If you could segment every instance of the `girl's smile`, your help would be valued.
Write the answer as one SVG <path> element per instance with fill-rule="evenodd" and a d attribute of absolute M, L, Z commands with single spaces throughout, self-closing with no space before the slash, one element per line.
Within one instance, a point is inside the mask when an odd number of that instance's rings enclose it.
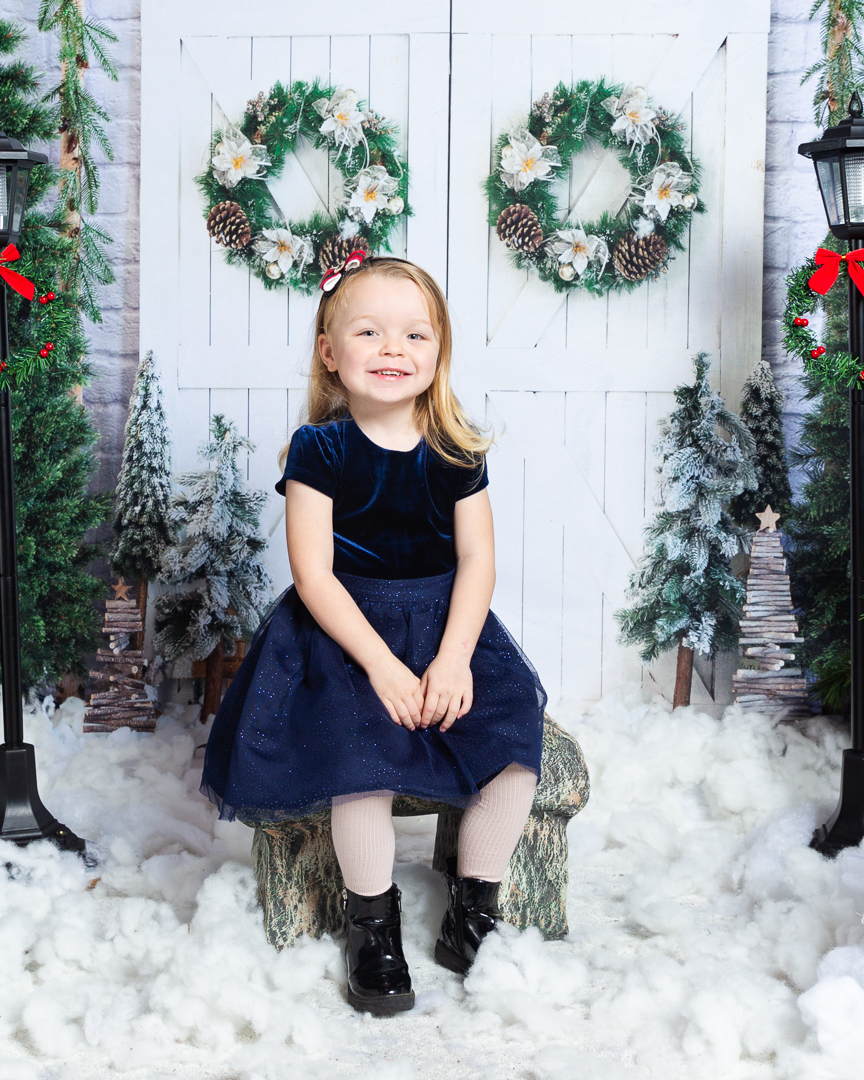
<path fill-rule="evenodd" d="M 351 282 L 347 306 L 336 314 L 327 335 L 322 334 L 319 339 L 319 352 L 328 370 L 337 372 L 348 393 L 353 412 L 359 405 L 360 410 L 407 405 L 428 388 L 434 378 L 440 343 L 422 291 L 411 280 L 397 279 L 384 282 L 370 274 Z"/>

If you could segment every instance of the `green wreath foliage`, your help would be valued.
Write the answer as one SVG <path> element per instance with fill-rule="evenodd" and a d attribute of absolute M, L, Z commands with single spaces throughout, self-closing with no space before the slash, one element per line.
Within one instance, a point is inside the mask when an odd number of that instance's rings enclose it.
<path fill-rule="evenodd" d="M 245 228 L 235 240 L 236 246 L 225 246 L 227 263 L 247 266 L 268 290 L 288 286 L 309 295 L 318 288 L 329 255 L 343 247 L 358 247 L 370 252 L 391 251 L 390 238 L 399 221 L 412 213 L 408 203 L 408 164 L 397 155 L 397 127 L 369 108 L 353 92 L 315 79 L 311 84 L 298 80 L 288 87 L 277 82 L 266 96 L 263 92 L 249 102 L 239 128 L 229 127 L 215 133 L 211 147 L 211 164 L 195 179 L 204 196 L 209 229 L 210 213 L 221 204 L 234 204 L 248 220 L 248 236 L 243 243 Z M 287 156 L 303 140 L 326 153 L 343 178 L 343 199 L 335 215 L 316 213 L 306 220 L 285 219 L 271 196 L 266 181 L 280 176 Z M 245 159 L 246 174 L 239 178 L 217 164 L 233 156 Z M 281 262 L 266 254 L 281 247 Z M 281 240 L 266 236 L 281 230 Z M 359 193 L 360 202 L 350 202 Z"/>
<path fill-rule="evenodd" d="M 559 293 L 581 288 L 597 295 L 630 290 L 664 272 L 672 251 L 686 248 L 692 214 L 706 210 L 698 198 L 701 168 L 689 152 L 683 120 L 654 106 L 642 88 L 612 84 L 602 78 L 596 81 L 582 80 L 569 87 L 562 83 L 534 103 L 526 123 L 498 136 L 494 150 L 495 171 L 486 179 L 490 223 L 510 248 L 511 260 L 518 269 L 533 269 Z M 595 222 L 561 221 L 561 208 L 553 180 L 567 175 L 571 159 L 592 144 L 615 151 L 631 177 L 631 190 L 619 214 L 605 213 Z M 531 250 L 519 249 L 519 237 L 507 236 L 508 216 L 522 212 L 534 229 Z M 530 161 L 529 170 L 538 168 L 532 156 L 539 152 L 551 167 L 520 188 L 515 172 L 507 172 L 507 164 Z M 537 220 L 530 220 L 522 206 Z"/>
<path fill-rule="evenodd" d="M 817 269 L 816 260 L 812 258 L 792 271 L 786 280 L 787 294 L 783 317 L 784 338 L 783 342 L 786 352 L 800 359 L 806 372 L 812 376 L 818 385 L 825 388 L 854 387 L 862 388 L 861 363 L 847 351 L 828 349 L 820 343 L 816 335 L 810 327 L 806 316 L 814 311 L 825 307 L 825 298 L 811 290 L 809 280 Z M 839 281 L 832 287 L 842 288 Z M 843 274 L 848 274 L 844 266 Z"/>

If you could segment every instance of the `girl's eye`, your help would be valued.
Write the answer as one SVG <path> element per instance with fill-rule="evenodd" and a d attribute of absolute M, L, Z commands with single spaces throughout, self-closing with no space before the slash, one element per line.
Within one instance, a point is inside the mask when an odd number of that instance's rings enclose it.
<path fill-rule="evenodd" d="M 419 333 L 414 333 L 407 335 L 411 338 L 414 339 L 423 340 L 425 336 Z"/>
<path fill-rule="evenodd" d="M 361 336 L 369 335 L 371 334 L 375 334 L 375 330 L 365 330 L 361 332 Z"/>

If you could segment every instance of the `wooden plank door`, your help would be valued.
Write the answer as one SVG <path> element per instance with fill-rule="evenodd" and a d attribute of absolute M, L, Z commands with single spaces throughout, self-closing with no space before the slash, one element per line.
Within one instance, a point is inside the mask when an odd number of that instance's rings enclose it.
<path fill-rule="evenodd" d="M 614 0 L 606 5 L 520 4 L 512 0 L 454 0 L 452 98 L 471 105 L 451 115 L 449 296 L 456 326 L 457 371 L 462 395 L 496 430 L 500 442 L 490 459 L 491 495 L 496 516 L 499 576 L 493 603 L 534 662 L 552 701 L 589 700 L 642 679 L 649 689 L 671 690 L 668 663 L 644 673 L 635 651 L 619 646 L 614 611 L 624 603 L 628 576 L 641 552 L 644 522 L 654 511 L 656 422 L 673 407 L 672 389 L 691 375 L 693 354 L 701 348 L 713 354 L 715 382 L 733 405 L 759 353 L 768 5 L 761 0 L 685 3 L 662 10 L 633 0 Z M 702 197 L 709 212 L 693 219 L 687 252 L 676 255 L 663 279 L 622 295 L 600 298 L 577 292 L 564 299 L 531 274 L 513 270 L 504 247 L 486 223 L 486 197 L 477 181 L 492 170 L 492 149 L 498 134 L 526 120 L 532 102 L 557 85 L 601 77 L 645 86 L 660 106 L 682 114 L 690 133 L 692 151 L 703 166 Z M 629 179 L 614 155 L 598 148 L 575 159 L 561 199 L 588 221 L 621 207 Z M 708 700 L 699 684 L 694 700 Z"/>
<path fill-rule="evenodd" d="M 338 0 L 325 6 L 268 2 L 245 6 L 225 2 L 145 0 L 142 6 L 142 161 L 141 348 L 152 348 L 162 367 L 174 447 L 174 465 L 179 471 L 196 467 L 198 444 L 206 438 L 210 416 L 224 412 L 257 446 L 245 464 L 249 481 L 270 494 L 261 525 L 272 536 L 267 559 L 278 591 L 291 582 L 283 528 L 284 502 L 271 490 L 279 474 L 275 458 L 298 420 L 305 396 L 316 299 L 285 290 L 267 292 L 246 268 L 227 266 L 222 250 L 207 236 L 201 197 L 193 178 L 207 166 L 212 132 L 242 117 L 247 101 L 278 82 L 321 79 L 352 87 L 374 110 L 396 122 L 400 133 L 399 150 L 412 170 L 411 199 L 422 209 L 396 234 L 393 253 L 419 262 L 442 280 L 446 274 L 447 224 L 447 141 L 449 86 L 449 5 L 437 0 L 409 12 L 387 0 L 370 10 Z M 326 154 L 303 145 L 288 160 L 282 177 L 269 185 L 272 197 L 288 218 L 305 218 L 317 209 L 333 209 L 340 178 Z"/>

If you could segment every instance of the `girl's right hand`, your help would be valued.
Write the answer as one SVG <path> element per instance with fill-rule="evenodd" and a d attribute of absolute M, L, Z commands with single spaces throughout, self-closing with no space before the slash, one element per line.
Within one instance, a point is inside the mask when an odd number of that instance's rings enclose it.
<path fill-rule="evenodd" d="M 420 679 L 393 654 L 367 672 L 370 683 L 386 707 L 393 722 L 410 730 L 420 726 L 421 711 L 424 704 L 424 696 L 420 688 Z"/>

